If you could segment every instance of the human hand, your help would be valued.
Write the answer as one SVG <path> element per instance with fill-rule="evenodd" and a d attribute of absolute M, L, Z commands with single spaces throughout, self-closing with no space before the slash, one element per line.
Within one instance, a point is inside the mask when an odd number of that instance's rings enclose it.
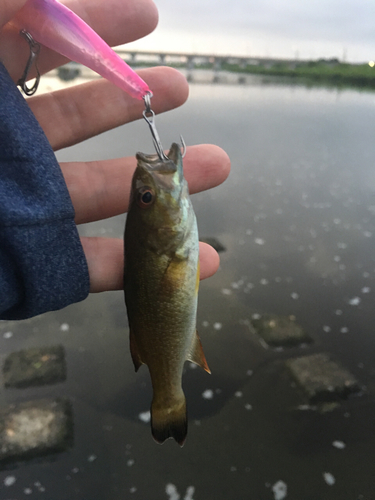
<path fill-rule="evenodd" d="M 137 119 L 142 116 L 143 102 L 133 99 L 122 91 L 105 80 L 97 80 L 68 89 L 33 97 L 27 101 L 55 151 L 72 145 L 110 129 Z M 131 179 L 137 163 L 134 157 L 92 162 L 62 163 L 61 167 L 75 210 L 77 224 L 103 219 L 125 212 L 128 206 Z M 100 0 L 77 0 L 65 4 L 92 26 L 95 31 L 111 45 L 119 45 L 144 36 L 155 28 L 157 21 L 157 12 L 152 0 L 112 0 L 104 2 Z M 90 292 L 122 289 L 124 255 L 122 238 L 81 238 L 88 265 L 90 278 Z M 228 157 L 219 147 L 207 145 L 188 147 L 184 165 L 184 171 L 192 193 L 213 187 L 224 181 L 228 174 L 230 166 Z M 148 83 L 154 94 L 152 105 L 156 113 L 164 112 L 183 104 L 187 98 L 188 88 L 186 81 L 181 74 L 171 68 L 154 68 L 140 71 L 141 77 Z M 15 30 L 6 25 L 0 35 L 0 56 L 15 82 L 22 75 L 28 56 L 28 46 Z M 205 278 L 215 273 L 219 264 L 219 258 L 213 247 L 200 243 L 201 278 Z M 41 74 L 66 62 L 64 57 L 42 46 L 38 63 Z M 26 0 L 0 0 L 0 24 L 7 22 L 23 4 Z"/>

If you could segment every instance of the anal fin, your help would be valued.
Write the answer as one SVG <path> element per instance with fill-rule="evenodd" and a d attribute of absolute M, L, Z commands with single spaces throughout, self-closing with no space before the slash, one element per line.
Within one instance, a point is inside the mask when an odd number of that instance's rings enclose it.
<path fill-rule="evenodd" d="M 139 353 L 138 348 L 135 337 L 131 330 L 130 331 L 130 349 L 132 358 L 134 365 L 136 373 L 137 372 L 139 368 L 145 362 L 143 362 Z"/>
<path fill-rule="evenodd" d="M 194 338 L 193 336 L 193 340 L 190 351 L 187 358 L 190 361 L 196 364 L 201 367 L 207 372 L 211 374 L 211 372 L 209 368 L 205 357 L 200 339 L 197 332 L 196 332 Z"/>

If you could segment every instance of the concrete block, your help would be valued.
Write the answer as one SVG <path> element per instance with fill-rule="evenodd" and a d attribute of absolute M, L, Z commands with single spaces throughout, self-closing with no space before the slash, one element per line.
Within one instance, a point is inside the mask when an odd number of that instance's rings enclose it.
<path fill-rule="evenodd" d="M 313 342 L 311 338 L 296 321 L 294 316 L 288 316 L 288 317 L 272 315 L 265 315 L 251 321 L 253 326 L 257 333 L 269 346 L 278 347 L 289 347 Z"/>
<path fill-rule="evenodd" d="M 66 400 L 49 400 L 45 399 L 12 405 L 7 408 L 0 410 L 0 462 L 5 462 L 17 460 L 23 460 L 34 457 L 55 452 L 63 451 L 72 445 L 73 433 L 73 425 L 71 403 Z"/>
<path fill-rule="evenodd" d="M 311 403 L 320 403 L 336 401 L 340 399 L 345 398 L 351 393 L 358 392 L 360 387 L 354 376 L 346 369 L 334 361 L 331 360 L 328 354 L 324 353 L 320 353 L 307 356 L 304 356 L 288 360 L 286 365 L 295 380 L 307 395 Z"/>
<path fill-rule="evenodd" d="M 65 352 L 63 346 L 59 345 L 50 347 L 34 348 L 27 349 L 12 353 L 6 357 L 3 367 L 3 372 L 5 387 L 12 387 L 21 388 L 51 384 L 62 382 L 66 379 L 66 369 Z"/>

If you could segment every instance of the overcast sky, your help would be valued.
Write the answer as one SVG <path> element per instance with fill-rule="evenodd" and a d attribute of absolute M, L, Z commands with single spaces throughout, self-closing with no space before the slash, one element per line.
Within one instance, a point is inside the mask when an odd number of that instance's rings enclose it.
<path fill-rule="evenodd" d="M 356 62 L 375 60 L 375 0 L 155 0 L 159 10 L 160 20 L 156 31 L 144 39 L 131 45 L 135 48 L 150 50 L 164 50 L 219 54 L 245 55 L 309 59 L 324 57 L 336 57 Z"/>

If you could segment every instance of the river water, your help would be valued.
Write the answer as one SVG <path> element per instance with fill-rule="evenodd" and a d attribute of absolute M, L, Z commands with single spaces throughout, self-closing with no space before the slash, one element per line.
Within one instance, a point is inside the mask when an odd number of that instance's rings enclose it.
<path fill-rule="evenodd" d="M 41 388 L 2 391 L 2 404 L 45 397 L 69 397 L 74 407 L 74 447 L 68 452 L 36 461 L 12 466 L 0 472 L 0 499 L 29 498 L 111 500 L 129 499 L 154 500 L 319 500 L 375 500 L 375 311 L 374 306 L 375 280 L 375 93 L 306 87 L 252 78 L 245 84 L 192 84 L 189 102 L 179 109 L 158 117 L 158 130 L 165 146 L 178 139 L 176 133 L 182 133 L 187 144 L 214 143 L 226 149 L 232 160 L 232 174 L 222 186 L 193 196 L 201 236 L 214 236 L 225 246 L 218 274 L 200 285 L 198 328 L 212 375 L 187 365 L 184 380 L 189 412 L 189 434 L 183 450 L 170 440 L 161 447 L 153 442 L 147 420 L 151 389 L 146 367 L 135 374 L 129 353 L 127 321 L 122 292 L 93 295 L 80 304 L 24 322 L 1 324 L 0 341 L 2 357 L 16 349 L 61 343 L 67 352 L 68 378 L 64 384 Z M 328 413 L 300 409 L 304 399 L 285 373 L 284 362 L 289 357 L 324 351 L 345 366 L 358 380 L 364 391 Z M 145 123 L 135 123 L 107 133 L 57 154 L 60 160 L 90 160 L 133 155 L 136 151 L 153 152 Z M 254 315 L 267 313 L 293 315 L 315 341 L 310 347 L 281 350 L 265 349 L 247 326 Z M 83 226 L 82 235 L 122 236 L 125 216 Z M 17 481 L 8 488 L 2 482 L 11 474 Z M 5 331 L 12 331 L 13 337 L 2 338 Z"/>

